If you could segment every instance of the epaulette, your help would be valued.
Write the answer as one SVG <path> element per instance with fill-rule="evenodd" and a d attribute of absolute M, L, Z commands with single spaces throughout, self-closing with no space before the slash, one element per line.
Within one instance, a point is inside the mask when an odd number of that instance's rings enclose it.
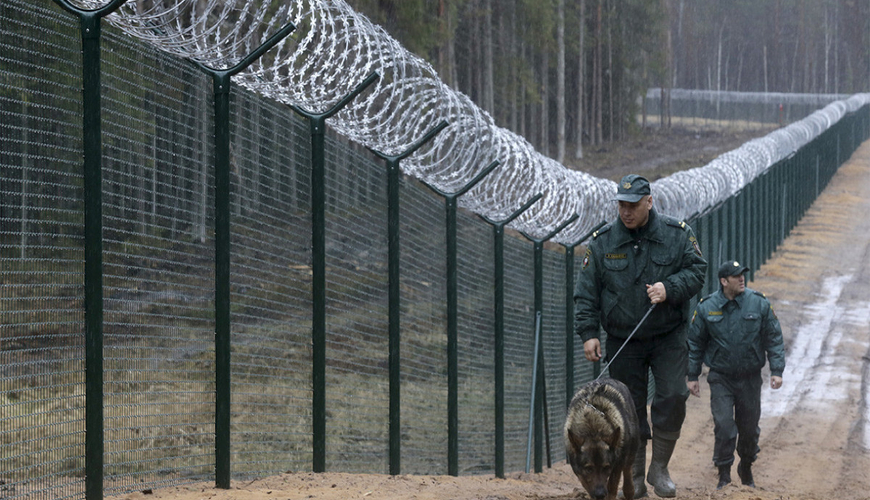
<path fill-rule="evenodd" d="M 753 290 L 753 293 L 762 297 L 766 299 L 766 295 L 763 293 L 756 290 Z"/>
<path fill-rule="evenodd" d="M 665 216 L 663 218 L 665 223 L 670 226 L 679 227 L 684 230 L 687 228 L 687 224 L 683 221 L 671 217 Z"/>
<path fill-rule="evenodd" d="M 592 236 L 593 239 L 597 238 L 600 235 L 610 230 L 612 226 L 612 224 L 607 224 L 594 232 Z"/>

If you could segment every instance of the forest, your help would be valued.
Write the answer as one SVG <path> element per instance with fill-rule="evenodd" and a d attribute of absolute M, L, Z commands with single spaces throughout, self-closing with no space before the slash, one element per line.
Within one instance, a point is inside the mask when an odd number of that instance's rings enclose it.
<path fill-rule="evenodd" d="M 847 94 L 870 91 L 870 0 L 347 0 L 354 8 L 382 26 L 405 47 L 430 62 L 447 85 L 468 95 L 500 125 L 527 138 L 539 151 L 562 162 L 571 157 L 582 158 L 584 146 L 622 140 L 635 132 L 641 99 L 648 88 L 679 88 L 723 91 Z"/>

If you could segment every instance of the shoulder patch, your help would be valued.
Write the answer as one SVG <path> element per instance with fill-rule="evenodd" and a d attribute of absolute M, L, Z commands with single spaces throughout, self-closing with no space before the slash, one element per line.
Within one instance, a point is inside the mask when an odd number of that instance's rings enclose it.
<path fill-rule="evenodd" d="M 699 257 L 703 258 L 703 256 L 699 245 L 696 237 L 692 236 L 690 236 L 689 240 L 692 244 L 695 254 Z"/>

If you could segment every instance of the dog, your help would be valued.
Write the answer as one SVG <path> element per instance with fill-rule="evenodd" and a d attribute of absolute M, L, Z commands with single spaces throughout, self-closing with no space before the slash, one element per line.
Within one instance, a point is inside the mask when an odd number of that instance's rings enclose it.
<path fill-rule="evenodd" d="M 633 400 L 627 387 L 622 383 L 612 379 L 605 378 L 587 383 L 576 392 L 569 406 L 564 429 L 564 435 L 567 457 L 573 471 L 589 495 L 596 500 L 616 500 L 621 474 L 623 478 L 623 492 L 625 500 L 633 500 L 634 494 L 632 467 L 639 445 L 639 427 Z"/>

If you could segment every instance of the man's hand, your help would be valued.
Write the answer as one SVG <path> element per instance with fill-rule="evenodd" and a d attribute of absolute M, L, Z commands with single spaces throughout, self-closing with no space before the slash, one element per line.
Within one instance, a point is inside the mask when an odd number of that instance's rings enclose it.
<path fill-rule="evenodd" d="M 586 359 L 592 362 L 600 361 L 601 357 L 601 349 L 600 340 L 596 338 L 592 338 L 584 342 L 584 352 Z"/>
<path fill-rule="evenodd" d="M 664 285 L 662 282 L 658 282 L 652 285 L 646 284 L 648 295 L 652 304 L 655 304 L 663 302 L 667 299 L 667 293 Z"/>
<path fill-rule="evenodd" d="M 687 387 L 691 394 L 696 397 L 700 397 L 700 386 L 699 381 L 695 380 L 696 381 L 687 381 Z"/>
<path fill-rule="evenodd" d="M 771 388 L 775 390 L 780 388 L 781 387 L 783 382 L 782 377 L 776 376 L 771 376 L 770 384 Z"/>

